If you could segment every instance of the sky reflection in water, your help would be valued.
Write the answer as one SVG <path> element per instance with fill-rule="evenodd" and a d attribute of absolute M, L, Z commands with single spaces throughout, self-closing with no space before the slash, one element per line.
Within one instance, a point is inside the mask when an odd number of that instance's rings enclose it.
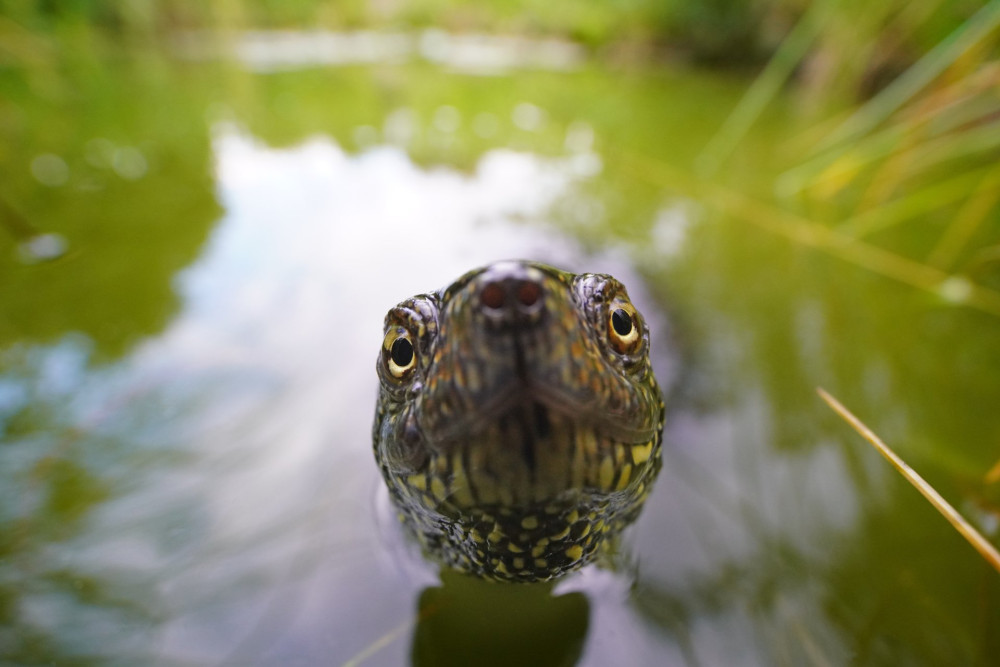
<path fill-rule="evenodd" d="M 713 376 L 712 400 L 700 406 L 680 395 L 668 421 L 663 474 L 630 540 L 629 563 L 620 577 L 591 568 L 559 585 L 559 593 L 586 592 L 590 619 L 581 664 L 748 664 L 848 662 L 854 649 L 832 613 L 844 592 L 829 584 L 861 535 L 858 519 L 889 497 L 891 473 L 876 458 L 850 458 L 825 425 L 811 426 L 797 448 L 778 449 L 787 409 L 762 373 L 741 372 L 756 336 L 765 339 L 773 301 L 792 301 L 792 345 L 757 363 L 774 369 L 801 363 L 806 381 L 825 376 L 837 342 L 826 304 L 793 293 L 757 298 L 737 267 L 687 244 L 701 223 L 696 205 L 666 198 L 652 221 L 651 243 L 613 244 L 592 255 L 547 222 L 554 208 L 585 201 L 585 189 L 603 168 L 588 127 L 576 121 L 564 154 L 553 157 L 496 148 L 484 152 L 470 172 L 416 165 L 401 147 L 379 145 L 373 126 L 356 155 L 320 135 L 287 149 L 272 149 L 235 124 L 214 127 L 215 195 L 224 212 L 195 261 L 174 278 L 182 306 L 166 327 L 114 363 L 93 362 L 90 340 L 71 333 L 52 346 L 17 346 L 4 352 L 7 370 L 0 380 L 0 410 L 10 415 L 29 405 L 43 427 L 0 448 L 1 469 L 13 480 L 27 479 L 67 451 L 84 471 L 73 489 L 91 504 L 49 535 L 24 559 L 0 564 L 3 579 L 30 581 L 20 602 L 23 622 L 54 639 L 64 656 L 157 656 L 163 663 L 244 664 L 251 656 L 264 664 L 338 664 L 360 656 L 373 665 L 405 664 L 410 654 L 417 601 L 429 576 L 377 523 L 379 480 L 369 447 L 376 383 L 374 367 L 385 310 L 410 295 L 446 285 L 463 272 L 489 261 L 517 256 L 538 259 L 575 271 L 607 271 L 622 279 L 653 325 L 660 382 L 677 387 L 680 357 L 701 346 L 698 373 Z M 710 297 L 713 283 L 726 295 L 703 309 L 708 335 L 692 344 L 645 290 L 632 265 L 661 276 L 676 262 L 688 262 L 690 294 L 678 289 L 679 303 Z M 29 483 L 0 486 L 0 517 L 7 526 L 53 501 Z M 888 364 L 876 347 L 857 382 L 891 397 Z M 749 331 L 739 330 L 739 307 L 723 310 L 744 293 L 758 315 Z M 70 578 L 76 591 L 95 583 L 97 594 L 73 597 L 54 585 L 56 575 Z M 383 129 L 388 140 L 407 134 L 399 109 Z M 517 127 L 527 132 L 541 109 L 521 104 Z M 443 105 L 431 121 L 440 132 L 455 124 Z M 749 275 L 767 281 L 767 268 L 754 265 Z M 795 375 L 794 391 L 811 389 Z M 896 553 L 881 566 L 895 570 Z"/>
<path fill-rule="evenodd" d="M 123 615 L 110 607 L 28 597 L 24 602 L 35 622 L 56 636 L 69 616 L 85 631 L 61 635 L 67 653 L 158 654 L 167 659 L 210 663 L 264 653 L 336 664 L 357 654 L 395 627 L 408 630 L 420 585 L 375 528 L 374 508 L 379 483 L 370 450 L 370 427 L 376 387 L 374 365 L 384 312 L 406 296 L 443 286 L 470 268 L 502 258 L 531 257 L 578 270 L 626 270 L 620 259 L 588 258 L 566 237 L 533 226 L 574 183 L 599 171 L 600 159 L 586 151 L 551 159 L 501 149 L 483 155 L 473 174 L 417 167 L 399 148 L 380 146 L 351 157 L 328 139 L 319 137 L 287 150 L 269 149 L 232 125 L 216 127 L 214 146 L 219 200 L 225 211 L 198 259 L 175 278 L 183 308 L 162 333 L 143 342 L 121 362 L 89 369 L 87 339 L 71 336 L 54 346 L 23 351 L 25 374 L 2 385 L 15 403 L 25 384 L 61 423 L 84 434 L 76 444 L 114 491 L 91 514 L 87 531 L 51 548 L 38 566 L 96 578 L 111 590 L 141 600 L 156 622 L 134 624 L 133 639 L 114 630 Z M 374 663 L 400 662 L 407 651 L 406 631 Z"/>

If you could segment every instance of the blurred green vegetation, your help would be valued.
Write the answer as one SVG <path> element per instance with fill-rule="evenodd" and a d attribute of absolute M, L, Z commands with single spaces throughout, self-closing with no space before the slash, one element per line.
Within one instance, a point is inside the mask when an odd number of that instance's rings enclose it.
<path fill-rule="evenodd" d="M 0 68 L 0 173 L 5 174 L 0 191 L 0 297 L 4 307 L 0 325 L 0 345 L 21 339 L 54 340 L 67 331 L 85 331 L 97 341 L 99 354 L 117 356 L 138 339 L 162 329 L 177 304 L 171 281 L 174 274 L 194 259 L 220 210 L 213 197 L 208 135 L 205 130 L 205 80 L 187 76 L 184 85 L 176 89 L 176 70 L 157 57 L 137 57 L 109 70 L 93 52 L 80 51 L 79 56 L 29 68 Z M 26 251 L 33 238 L 42 233 L 59 235 L 68 251 L 55 262 L 32 262 Z"/>
<path fill-rule="evenodd" d="M 484 149 L 498 144 L 550 154 L 562 151 L 565 128 L 575 119 L 596 127 L 605 166 L 602 203 L 624 221 L 651 220 L 650 205 L 664 189 L 711 202 L 728 214 L 955 301 L 1000 314 L 1000 273 L 1000 240 L 998 236 L 1000 88 L 1000 4 L 957 0 L 869 3 L 852 0 L 684 3 L 647 0 L 447 3 L 433 0 L 251 2 L 111 1 L 27 3 L 0 0 L 0 137 L 0 167 L 9 176 L 0 195 L 0 218 L 10 233 L 2 243 L 22 243 L 38 230 L 58 232 L 77 250 L 82 239 L 98 239 L 114 215 L 133 217 L 142 209 L 142 236 L 161 251 L 135 263 L 145 272 L 161 265 L 163 297 L 137 293 L 87 322 L 66 327 L 59 310 L 42 319 L 10 296 L 6 340 L 16 331 L 105 330 L 97 339 L 125 343 L 123 313 L 150 332 L 166 319 L 169 308 L 148 314 L 148 304 L 169 302 L 168 275 L 190 261 L 217 210 L 211 198 L 205 117 L 211 105 L 239 107 L 238 118 L 269 141 L 286 146 L 320 129 L 359 149 L 358 127 L 381 128 L 398 106 L 426 126 L 443 100 L 467 121 L 451 137 L 429 130 L 409 139 L 404 147 L 419 163 L 442 162 L 470 168 Z M 363 70 L 306 68 L 280 77 L 255 77 L 224 65 L 181 72 L 172 57 L 175 37 L 189 30 L 224 45 L 248 28 L 415 29 L 432 26 L 454 31 L 482 31 L 568 38 L 588 45 L 597 65 L 568 75 L 572 85 L 556 89 L 565 74 L 526 71 L 515 78 L 469 79 L 460 89 L 422 65 L 380 68 L 375 81 Z M 526 133 L 508 125 L 488 138 L 471 129 L 476 116 L 505 117 L 520 98 L 533 101 L 551 122 L 546 131 Z M 140 284 L 90 253 L 80 284 L 60 287 L 69 299 L 108 293 L 101 284 Z M 121 177 L 111 162 L 131 160 L 151 175 L 169 168 L 189 180 L 168 194 L 151 179 Z M 27 158 L 36 170 L 72 173 L 72 196 L 57 196 L 19 163 Z M 679 64 L 686 60 L 751 66 L 727 84 Z M 339 86 L 348 102 L 331 115 L 325 101 L 303 92 L 324 85 Z M 662 98 L 650 80 L 691 85 L 690 104 Z M 11 274 L 0 289 L 11 295 L 28 293 L 26 279 Z M 135 197 L 124 207 L 99 203 L 123 201 L 108 189 L 123 187 Z M 44 269 L 31 275 L 31 292 L 47 290 Z M 198 232 L 172 222 L 194 216 L 205 224 Z M 648 231 L 634 221 L 620 231 L 637 239 Z M 604 66 L 619 71 L 613 79 L 603 75 Z M 113 74 L 105 68 L 108 61 L 121 63 Z M 179 76 L 182 87 L 163 94 Z M 624 90 L 630 105 L 615 103 Z M 741 99 L 732 95 L 748 82 Z"/>
<path fill-rule="evenodd" d="M 997 464 L 996 369 L 1000 364 L 995 322 L 1000 309 L 1000 3 L 956 0 L 683 2 L 676 0 L 453 2 L 437 0 L 215 2 L 78 0 L 30 3 L 0 0 L 0 348 L 18 350 L 81 331 L 94 347 L 94 360 L 114 359 L 167 325 L 179 304 L 175 276 L 198 256 L 222 212 L 212 172 L 212 128 L 228 119 L 271 146 L 292 146 L 320 133 L 351 152 L 395 142 L 420 164 L 474 169 L 483 153 L 501 147 L 562 158 L 574 127 L 591 130 L 602 172 L 558 204 L 551 217 L 590 247 L 647 247 L 663 210 L 681 201 L 701 223 L 676 261 L 650 252 L 641 264 L 660 298 L 688 318 L 679 327 L 697 349 L 716 346 L 720 361 L 706 373 L 741 382 L 713 389 L 716 403 L 740 402 L 725 393 L 763 391 L 773 424 L 769 445 L 785 455 L 814 446 L 841 425 L 818 422 L 813 388 L 818 382 L 863 411 L 880 434 L 903 445 L 910 461 L 946 494 L 996 520 L 998 485 L 984 475 Z M 983 631 L 997 615 L 995 593 L 983 593 L 981 608 L 967 604 L 984 581 L 976 555 L 898 479 L 886 488 L 862 488 L 863 519 L 826 566 L 830 614 L 866 665 L 911 658 L 913 662 L 988 664 L 997 636 Z M 520 71 L 505 76 L 479 77 L 444 71 L 427 63 L 302 69 L 257 75 L 230 61 L 191 63 L 174 59 L 173 38 L 188 30 L 224 44 L 251 28 L 411 30 L 429 27 L 564 38 L 585 44 L 592 59 L 573 72 Z M 75 449 L 29 442 L 34 433 L 61 429 L 52 415 L 33 412 L 30 403 L 1 419 L 5 440 L 30 444 L 38 464 L 7 475 L 7 488 L 34 492 L 36 505 L 4 520 L 0 556 L 25 568 L 48 543 L 86 527 L 88 515 L 116 492 Z M 59 234 L 67 252 L 53 261 L 25 261 L 24 244 L 41 233 Z M 20 583 L 0 586 L 0 626 L 17 618 Z M 511 121 L 512 111 L 526 102 L 541 113 L 538 127 L 528 131 Z M 59 658 L 57 647 L 26 646 L 19 656 Z M 434 121 L 445 108 L 459 119 L 455 129 L 443 132 Z M 858 451 L 848 455 L 857 480 L 870 480 Z M 416 130 L 396 140 L 390 126 L 402 116 Z M 756 572 L 764 589 L 789 573 Z M 69 594 L 91 604 L 78 576 Z M 725 581 L 706 587 L 713 596 L 732 593 Z M 751 579 L 757 564 L 742 562 L 732 568 Z M 51 573 L 51 587 L 70 590 L 68 582 Z M 960 577 L 941 576 L 942 567 L 955 563 Z M 494 129 L 477 132 L 476 120 L 486 118 Z M 800 566 L 814 579 L 815 562 Z"/>
<path fill-rule="evenodd" d="M 0 194 L 0 217 L 9 233 L 1 243 L 10 249 L 42 230 L 59 233 L 74 251 L 88 243 L 119 256 L 123 249 L 98 240 L 117 215 L 158 252 L 136 260 L 136 270 L 160 272 L 159 295 L 147 293 L 99 253 L 70 254 L 61 261 L 80 262 L 78 284 L 47 287 L 46 270 L 4 269 L 1 291 L 11 315 L 0 327 L 0 339 L 80 328 L 121 349 L 129 337 L 113 331 L 155 330 L 168 317 L 169 307 L 148 313 L 149 304 L 170 303 L 169 275 L 190 261 L 218 210 L 212 199 L 205 117 L 212 105 L 236 108 L 240 121 L 273 144 L 289 145 L 316 131 L 328 132 L 346 146 L 363 147 L 358 128 L 380 132 L 400 108 L 427 127 L 441 103 L 459 110 L 465 122 L 449 137 L 431 128 L 408 139 L 404 147 L 416 161 L 472 167 L 483 150 L 499 144 L 549 154 L 560 153 L 568 126 L 578 120 L 596 129 L 606 172 L 597 186 L 603 207 L 623 223 L 613 233 L 643 238 L 664 190 L 708 202 L 712 208 L 950 300 L 1000 314 L 1000 231 L 998 225 L 1000 134 L 1000 1 L 927 0 L 866 3 L 859 0 L 658 2 L 652 0 L 471 2 L 423 0 L 251 2 L 97 1 L 23 3 L 0 0 L 0 137 L 0 167 L 8 177 Z M 374 80 L 368 70 L 307 68 L 278 77 L 254 77 L 233 66 L 179 68 L 172 58 L 176 35 L 195 30 L 207 41 L 227 44 L 244 29 L 268 28 L 405 30 L 425 27 L 567 38 L 588 45 L 596 63 L 571 74 L 526 72 L 512 78 L 467 79 L 460 88 L 425 64 L 379 68 Z M 136 286 L 122 301 L 94 311 L 94 322 L 66 323 L 62 308 L 40 318 L 19 295 L 63 289 L 63 299 L 99 298 L 111 283 Z M 529 100 L 547 114 L 545 131 L 526 132 L 507 124 L 488 137 L 472 130 L 476 117 L 505 118 L 520 100 Z M 727 83 L 680 64 L 688 60 L 750 66 Z M 129 178 L 128 161 L 150 176 L 172 170 L 186 181 L 166 193 L 152 178 Z M 306 93 L 314 86 L 335 86 L 343 93 L 337 114 L 330 114 L 326 100 Z M 39 168 L 56 180 L 72 179 L 58 195 L 37 177 Z M 691 86 L 687 100 L 667 99 L 660 86 Z M 176 219 L 200 218 L 199 229 L 175 224 Z"/>
<path fill-rule="evenodd" d="M 364 28 L 405 29 L 436 27 L 454 31 L 479 31 L 569 38 L 614 57 L 637 58 L 676 56 L 704 62 L 754 66 L 771 56 L 794 25 L 808 12 L 821 12 L 824 17 L 824 35 L 814 46 L 802 73 L 813 81 L 815 93 L 843 86 L 869 91 L 906 66 L 961 25 L 982 5 L 975 0 L 892 0 L 874 4 L 860 0 L 822 0 L 810 4 L 801 0 L 707 0 L 701 3 L 676 0 L 490 0 L 456 2 L 449 0 L 230 0 L 197 4 L 182 0 L 81 0 L 29 3 L 5 0 L 0 3 L 0 16 L 8 17 L 2 33 L 10 38 L 6 56 L 24 56 L 24 40 L 14 39 L 20 29 L 69 37 L 94 28 L 113 36 L 140 42 L 162 38 L 179 29 L 322 28 L 338 30 Z"/>

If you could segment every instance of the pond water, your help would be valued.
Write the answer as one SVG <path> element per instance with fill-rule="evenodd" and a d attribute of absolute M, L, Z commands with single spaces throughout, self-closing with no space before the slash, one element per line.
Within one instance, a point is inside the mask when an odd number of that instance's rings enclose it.
<path fill-rule="evenodd" d="M 988 664 L 1000 650 L 1000 581 L 994 571 L 814 393 L 819 385 L 839 396 L 996 542 L 998 489 L 985 476 L 998 459 L 1000 323 L 994 315 L 958 306 L 744 223 L 660 180 L 656 167 L 688 171 L 749 82 L 706 72 L 600 68 L 567 54 L 548 69 L 544 59 L 509 58 L 504 66 L 457 72 L 445 59 L 263 64 L 181 59 L 136 52 L 0 73 L 4 228 L 0 251 L 0 664 L 313 665 L 483 664 L 684 665 Z M 654 325 L 654 361 L 669 398 L 663 472 L 641 518 L 629 534 L 616 572 L 592 567 L 550 588 L 496 586 L 433 573 L 385 526 L 370 439 L 383 314 L 403 297 L 441 287 L 477 264 L 512 257 L 540 259 L 574 271 L 607 271 L 623 279 Z M 793 123 L 794 111 L 779 103 L 754 129 L 734 158 L 731 173 L 749 192 L 769 188 L 774 141 Z"/>

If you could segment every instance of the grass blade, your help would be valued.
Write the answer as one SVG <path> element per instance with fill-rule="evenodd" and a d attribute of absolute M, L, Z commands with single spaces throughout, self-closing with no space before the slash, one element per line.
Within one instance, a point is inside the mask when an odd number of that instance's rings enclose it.
<path fill-rule="evenodd" d="M 415 625 L 418 619 L 408 619 L 388 631 L 363 649 L 357 654 L 342 664 L 342 667 L 357 667 L 394 641 L 398 639 Z"/>
<path fill-rule="evenodd" d="M 814 248 L 868 270 L 930 293 L 949 302 L 975 308 L 987 313 L 1000 316 L 1000 292 L 876 246 L 859 239 L 852 238 L 825 225 L 725 187 L 697 180 L 664 162 L 635 153 L 621 152 L 617 154 L 636 179 L 676 191 L 710 205 L 723 214 L 785 237 L 798 244 Z"/>
<path fill-rule="evenodd" d="M 987 196 L 994 194 L 988 187 L 1000 188 L 1000 181 L 986 179 L 992 172 L 997 171 L 996 166 L 991 165 L 959 173 L 955 176 L 932 184 L 878 206 L 870 208 L 841 222 L 837 227 L 840 231 L 854 238 L 860 238 L 910 220 L 918 219 L 935 210 L 968 198 L 970 193 L 976 190 L 977 186 L 986 191 L 982 195 Z"/>
<path fill-rule="evenodd" d="M 987 39 L 1000 24 L 1000 0 L 992 0 L 981 9 L 964 24 L 936 46 L 908 70 L 835 130 L 816 148 L 819 152 L 856 138 L 872 130 L 936 78 L 963 55 Z"/>
<path fill-rule="evenodd" d="M 818 394 L 829 406 L 882 454 L 952 525 L 996 570 L 1000 573 L 1000 552 L 980 533 L 970 524 L 929 484 L 897 455 L 870 429 L 830 394 L 821 388 L 817 388 Z"/>
<path fill-rule="evenodd" d="M 709 142 L 697 160 L 697 166 L 701 174 L 706 177 L 714 176 L 724 161 L 728 158 L 767 105 L 779 92 L 821 32 L 829 12 L 838 4 L 839 0 L 834 0 L 830 3 L 815 3 L 785 39 L 764 70 L 754 81 L 717 133 Z"/>
<path fill-rule="evenodd" d="M 1000 165 L 997 165 L 988 173 L 954 217 L 949 226 L 943 234 L 927 260 L 928 264 L 946 270 L 953 265 L 960 252 L 1000 200 Z"/>

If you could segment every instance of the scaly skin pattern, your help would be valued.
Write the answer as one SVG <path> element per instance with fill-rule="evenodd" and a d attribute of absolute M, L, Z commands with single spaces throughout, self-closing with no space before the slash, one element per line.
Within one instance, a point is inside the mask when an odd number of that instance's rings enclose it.
<path fill-rule="evenodd" d="M 490 579 L 521 582 L 550 580 L 585 565 L 637 516 L 660 467 L 664 404 L 649 362 L 648 328 L 619 281 L 605 274 L 572 274 L 541 264 L 517 261 L 498 263 L 467 273 L 446 289 L 405 300 L 386 314 L 384 341 L 377 364 L 380 386 L 373 431 L 374 454 L 403 527 L 418 540 L 428 555 L 453 568 Z"/>

